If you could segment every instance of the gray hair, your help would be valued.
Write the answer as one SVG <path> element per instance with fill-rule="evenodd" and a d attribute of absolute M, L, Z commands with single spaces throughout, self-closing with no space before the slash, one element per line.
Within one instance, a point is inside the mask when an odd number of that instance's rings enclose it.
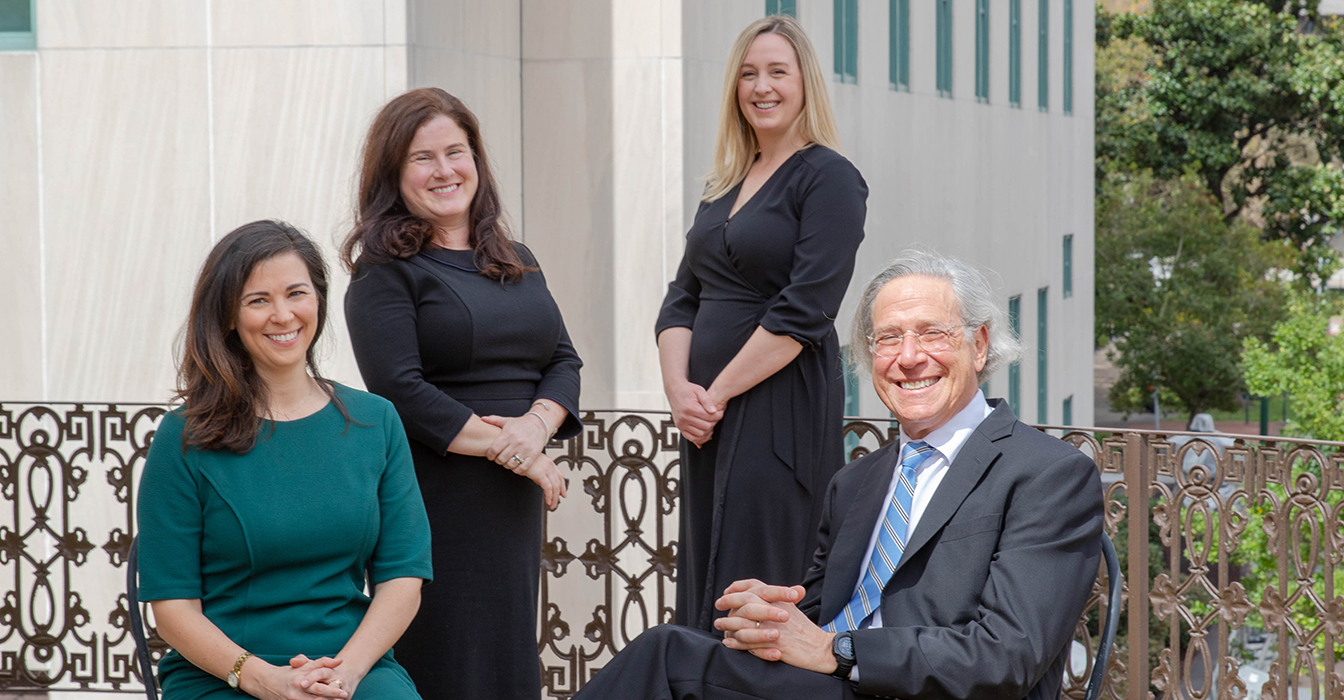
<path fill-rule="evenodd" d="M 965 338 L 973 342 L 974 332 L 981 326 L 987 327 L 989 336 L 987 361 L 977 375 L 978 382 L 984 382 L 1000 367 L 1017 359 L 1021 352 L 1020 341 L 1009 332 L 1006 310 L 999 303 L 987 276 L 980 270 L 962 261 L 925 249 L 910 249 L 892 261 L 867 283 L 853 321 L 850 345 L 851 357 L 856 367 L 869 372 L 873 362 L 868 338 L 873 334 L 873 308 L 879 292 L 891 282 L 905 277 L 922 276 L 945 280 L 951 285 L 958 304 L 957 311 L 965 328 Z"/>

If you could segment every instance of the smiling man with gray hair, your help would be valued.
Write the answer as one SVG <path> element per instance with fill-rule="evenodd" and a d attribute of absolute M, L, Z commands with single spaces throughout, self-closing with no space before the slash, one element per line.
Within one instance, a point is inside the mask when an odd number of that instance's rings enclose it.
<path fill-rule="evenodd" d="M 716 604 L 730 615 L 715 622 L 725 639 L 667 624 L 640 635 L 595 677 L 576 698 L 856 698 L 887 696 L 907 699 L 1054 700 L 1059 697 L 1072 636 L 1099 568 L 1102 495 L 1095 464 L 1074 448 L 1018 421 L 1002 400 L 987 401 L 977 387 L 996 367 L 1017 357 L 1018 348 L 986 277 L 968 264 L 928 251 L 911 251 L 891 263 L 866 286 L 856 315 L 853 344 L 860 365 L 871 371 L 874 390 L 900 423 L 900 439 L 841 469 L 828 488 L 813 566 L 800 586 L 770 585 L 754 580 L 734 582 Z"/>

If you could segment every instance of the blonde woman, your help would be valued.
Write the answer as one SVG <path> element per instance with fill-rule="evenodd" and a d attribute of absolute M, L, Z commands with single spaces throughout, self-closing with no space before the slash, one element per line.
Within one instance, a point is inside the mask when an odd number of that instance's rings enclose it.
<path fill-rule="evenodd" d="M 713 603 L 732 581 L 751 578 L 783 583 L 800 582 L 811 559 L 825 486 L 842 463 L 843 378 L 834 321 L 850 279 L 866 216 L 867 186 L 857 169 L 838 152 L 838 137 L 822 71 L 811 44 L 795 19 L 772 15 L 747 26 L 734 45 L 725 78 L 715 158 L 676 278 L 670 285 L 656 328 L 664 386 L 682 437 L 680 532 L 676 623 L 713 631 Z"/>

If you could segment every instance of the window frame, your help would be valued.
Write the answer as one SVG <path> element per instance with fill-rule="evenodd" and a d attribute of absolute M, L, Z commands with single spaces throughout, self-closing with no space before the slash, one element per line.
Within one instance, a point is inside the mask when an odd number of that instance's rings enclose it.
<path fill-rule="evenodd" d="M 1067 234 L 1063 236 L 1062 263 L 1062 298 L 1067 299 L 1072 297 L 1073 287 L 1073 244 L 1074 238 L 1073 234 Z"/>
<path fill-rule="evenodd" d="M 29 22 L 27 31 L 0 31 L 0 51 L 30 51 L 36 49 L 36 0 L 28 0 L 29 11 L 28 16 Z"/>
<path fill-rule="evenodd" d="M 889 0 L 889 79 L 891 88 L 897 91 L 910 92 L 910 57 L 909 0 Z"/>
<path fill-rule="evenodd" d="M 1038 288 L 1037 326 L 1037 423 L 1042 424 L 1048 424 L 1048 287 Z"/>
<path fill-rule="evenodd" d="M 766 0 L 766 16 L 779 15 L 785 15 L 797 18 L 796 0 Z"/>
<path fill-rule="evenodd" d="M 1073 0 L 1063 0 L 1063 16 L 1061 29 L 1063 36 L 1062 59 L 1062 107 L 1064 115 L 1071 116 L 1073 112 L 1073 28 Z"/>
<path fill-rule="evenodd" d="M 1038 0 L 1038 111 L 1048 114 L 1049 108 L 1049 0 Z"/>
<path fill-rule="evenodd" d="M 936 85 L 938 96 L 946 98 L 953 98 L 953 5 L 952 0 L 935 0 L 936 14 L 936 66 Z"/>
<path fill-rule="evenodd" d="M 1022 45 L 1021 32 L 1021 0 L 1008 0 L 1009 13 L 1008 28 L 1009 33 L 1008 46 L 1008 100 L 1010 107 L 1021 108 L 1021 49 Z"/>
<path fill-rule="evenodd" d="M 858 0 L 833 0 L 834 20 L 834 81 L 846 84 L 857 84 L 857 46 Z"/>
<path fill-rule="evenodd" d="M 975 92 L 977 101 L 983 104 L 989 104 L 990 79 L 989 74 L 990 34 L 989 0 L 976 0 L 976 79 Z"/>

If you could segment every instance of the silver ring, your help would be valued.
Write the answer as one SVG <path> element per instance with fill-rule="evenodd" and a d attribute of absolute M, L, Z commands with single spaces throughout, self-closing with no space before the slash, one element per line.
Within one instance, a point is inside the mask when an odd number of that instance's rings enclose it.
<path fill-rule="evenodd" d="M 761 626 L 761 622 L 756 620 L 755 627 L 759 629 Z"/>
<path fill-rule="evenodd" d="M 519 454 L 515 454 L 510 461 L 515 462 L 517 465 L 522 466 L 524 462 Z"/>
<path fill-rule="evenodd" d="M 338 679 L 333 682 L 332 685 L 338 689 L 343 689 L 343 681 Z"/>

